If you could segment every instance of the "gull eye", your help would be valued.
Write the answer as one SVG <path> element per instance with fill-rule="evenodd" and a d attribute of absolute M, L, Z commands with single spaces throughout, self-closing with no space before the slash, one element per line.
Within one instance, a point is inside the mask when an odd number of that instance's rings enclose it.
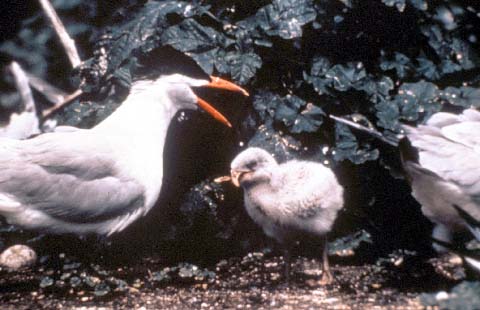
<path fill-rule="evenodd" d="M 248 162 L 246 165 L 246 169 L 247 168 L 250 170 L 254 170 L 255 167 L 256 169 L 257 163 L 254 161 L 250 161 L 252 162 Z"/>

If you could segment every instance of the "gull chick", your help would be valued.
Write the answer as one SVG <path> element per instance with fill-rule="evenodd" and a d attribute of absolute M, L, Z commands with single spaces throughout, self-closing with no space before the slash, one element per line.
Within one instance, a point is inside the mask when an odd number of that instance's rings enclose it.
<path fill-rule="evenodd" d="M 101 123 L 91 129 L 79 129 L 72 127 L 61 127 L 55 132 L 43 134 L 29 140 L 17 140 L 0 137 L 0 213 L 11 223 L 30 229 L 56 233 L 95 234 L 108 235 L 122 230 L 151 209 L 159 197 L 163 176 L 163 150 L 169 124 L 179 110 L 186 109 L 196 110 L 199 106 L 227 126 L 231 126 L 226 118 L 205 101 L 195 95 L 193 88 L 198 87 L 218 88 L 248 94 L 244 90 L 234 84 L 215 77 L 210 80 L 195 79 L 179 74 L 161 76 L 154 80 L 135 81 L 128 97 L 116 111 Z"/>
<path fill-rule="evenodd" d="M 330 231 L 339 211 L 344 205 L 343 190 L 332 171 L 321 164 L 313 162 L 292 160 L 279 165 L 274 158 L 265 150 L 258 148 L 249 148 L 239 154 L 231 163 L 231 177 L 234 184 L 244 189 L 244 199 L 246 211 L 253 220 L 264 229 L 265 234 L 279 242 L 285 249 L 285 276 L 288 282 L 290 270 L 290 255 L 289 250 L 302 235 L 308 234 L 320 237 L 323 262 L 321 283 L 326 284 L 334 280 L 329 268 L 326 234 Z"/>

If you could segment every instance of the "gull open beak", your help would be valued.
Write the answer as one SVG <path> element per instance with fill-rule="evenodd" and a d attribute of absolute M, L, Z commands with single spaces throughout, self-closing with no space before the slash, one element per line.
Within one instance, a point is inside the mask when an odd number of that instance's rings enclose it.
<path fill-rule="evenodd" d="M 246 90 L 239 86 L 231 82 L 218 77 L 212 76 L 210 76 L 211 82 L 203 87 L 206 87 L 220 89 L 226 90 L 239 93 L 247 97 L 249 96 L 249 94 Z"/>
<path fill-rule="evenodd" d="M 201 87 L 205 87 L 219 89 L 240 93 L 245 96 L 249 96 L 249 94 L 246 90 L 235 84 L 226 80 L 222 79 L 218 77 L 211 76 L 211 82 Z M 229 127 L 233 127 L 232 126 L 228 119 L 224 116 L 218 111 L 210 104 L 197 96 L 197 102 L 198 106 L 204 110 L 217 120 Z"/>

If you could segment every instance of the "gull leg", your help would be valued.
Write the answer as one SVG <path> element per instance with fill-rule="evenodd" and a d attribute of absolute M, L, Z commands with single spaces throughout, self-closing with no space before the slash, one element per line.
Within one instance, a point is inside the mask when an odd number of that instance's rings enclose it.
<path fill-rule="evenodd" d="M 451 243 L 453 237 L 451 232 L 449 228 L 448 228 L 444 225 L 440 224 L 436 224 L 432 232 L 432 237 L 441 241 L 443 241 L 447 243 Z M 436 252 L 442 254 L 448 253 L 448 249 L 443 246 L 439 245 L 440 244 L 433 243 L 432 247 L 433 247 Z"/>
<path fill-rule="evenodd" d="M 333 276 L 331 273 L 329 264 L 328 259 L 328 245 L 327 238 L 326 236 L 322 236 L 322 246 L 321 244 L 322 250 L 322 276 L 320 281 L 319 284 L 324 285 L 329 284 L 333 282 Z"/>

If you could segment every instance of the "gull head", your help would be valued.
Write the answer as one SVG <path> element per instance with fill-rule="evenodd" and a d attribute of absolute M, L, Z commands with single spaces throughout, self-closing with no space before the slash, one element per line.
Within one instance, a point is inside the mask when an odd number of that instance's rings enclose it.
<path fill-rule="evenodd" d="M 237 155 L 231 164 L 231 179 L 233 184 L 238 187 L 241 186 L 247 186 L 267 181 L 268 182 L 270 178 L 269 172 L 263 169 L 274 166 L 278 165 L 273 156 L 261 148 L 251 147 Z"/>
<path fill-rule="evenodd" d="M 197 101 L 197 97 L 192 88 L 195 87 L 203 87 L 209 84 L 209 80 L 191 78 L 187 76 L 179 74 L 171 74 L 173 75 L 162 76 L 155 81 L 155 86 L 165 90 L 165 92 L 170 101 L 177 107 L 180 109 L 187 109 L 196 110 L 198 107 Z"/>
<path fill-rule="evenodd" d="M 179 110 L 184 109 L 188 109 L 195 110 L 200 107 L 216 119 L 231 128 L 231 125 L 227 118 L 218 111 L 209 103 L 197 96 L 194 91 L 195 88 L 206 88 L 221 89 L 239 93 L 245 96 L 249 95 L 247 91 L 235 84 L 226 80 L 216 77 L 211 76 L 210 80 L 206 79 L 196 79 L 181 74 L 163 75 L 153 82 L 153 85 L 156 89 L 163 90 L 166 95 L 168 100 Z"/>

